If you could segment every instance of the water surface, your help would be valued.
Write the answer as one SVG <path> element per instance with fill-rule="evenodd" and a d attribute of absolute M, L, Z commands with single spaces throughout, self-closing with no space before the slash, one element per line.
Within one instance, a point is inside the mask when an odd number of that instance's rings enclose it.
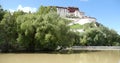
<path fill-rule="evenodd" d="M 6 54 L 0 54 L 0 63 L 120 63 L 120 51 L 113 50 L 115 51 L 105 51 L 91 52 L 82 53 L 72 54 L 41 54 L 43 53 L 38 54 L 34 53 L 35 54 L 23 54 L 25 53 L 19 54 L 12 54 L 14 53 Z"/>

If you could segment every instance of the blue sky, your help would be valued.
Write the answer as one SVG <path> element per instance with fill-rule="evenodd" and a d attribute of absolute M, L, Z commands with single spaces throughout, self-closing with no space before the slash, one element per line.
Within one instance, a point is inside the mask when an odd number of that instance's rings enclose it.
<path fill-rule="evenodd" d="M 106 26 L 110 28 L 116 30 L 120 35 L 120 0 L 0 0 L 0 4 L 4 7 L 3 8 L 8 10 L 10 9 L 15 10 L 20 6 L 24 7 L 28 7 L 32 9 L 34 8 L 35 10 L 35 8 L 38 9 L 41 5 L 48 6 L 63 6 L 67 7 L 70 6 L 79 7 L 80 10 L 84 12 L 85 12 L 86 15 L 93 17 L 95 17 L 99 23 L 101 23 Z"/>

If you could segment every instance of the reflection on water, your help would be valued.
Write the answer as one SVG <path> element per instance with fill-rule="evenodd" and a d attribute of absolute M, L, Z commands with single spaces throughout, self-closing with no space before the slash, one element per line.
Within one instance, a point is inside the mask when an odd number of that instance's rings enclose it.
<path fill-rule="evenodd" d="M 120 51 L 101 51 L 97 52 L 90 52 L 86 53 L 72 54 L 0 54 L 0 63 L 120 63 Z"/>

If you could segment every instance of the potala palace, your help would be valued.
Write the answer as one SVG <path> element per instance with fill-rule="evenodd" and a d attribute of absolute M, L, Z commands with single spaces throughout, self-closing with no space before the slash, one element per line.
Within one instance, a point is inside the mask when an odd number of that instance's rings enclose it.
<path fill-rule="evenodd" d="M 86 23 L 96 22 L 96 18 L 88 16 L 85 16 L 85 13 L 79 10 L 79 8 L 75 7 L 62 7 L 56 6 L 57 10 L 57 14 L 58 14 L 62 17 L 64 17 L 68 19 L 74 21 L 70 24 L 72 25 L 73 24 L 77 24 L 75 23 L 80 24 L 82 25 Z"/>

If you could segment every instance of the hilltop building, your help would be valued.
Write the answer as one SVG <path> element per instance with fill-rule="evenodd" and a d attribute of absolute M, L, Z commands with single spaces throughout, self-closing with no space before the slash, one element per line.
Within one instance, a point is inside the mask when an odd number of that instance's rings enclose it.
<path fill-rule="evenodd" d="M 62 17 L 69 19 L 67 20 L 72 20 L 73 21 L 72 24 L 81 24 L 82 25 L 86 23 L 96 22 L 96 18 L 88 16 L 85 16 L 85 13 L 81 11 L 80 11 L 78 7 L 66 7 L 54 6 L 50 6 L 52 7 L 56 7 L 57 11 L 57 14 L 61 16 Z"/>
<path fill-rule="evenodd" d="M 82 18 L 84 16 L 84 12 L 80 12 L 79 9 L 80 8 L 74 7 L 62 7 L 56 6 L 57 10 L 57 13 L 62 17 L 77 17 Z"/>

